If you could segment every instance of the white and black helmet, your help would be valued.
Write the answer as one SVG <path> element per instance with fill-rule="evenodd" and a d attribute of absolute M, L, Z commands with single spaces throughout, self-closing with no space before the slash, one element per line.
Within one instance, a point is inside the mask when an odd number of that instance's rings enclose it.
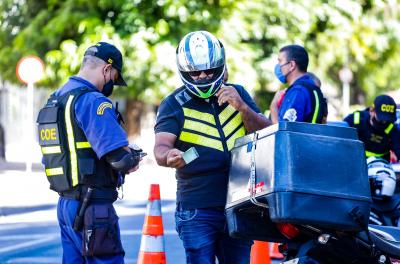
<path fill-rule="evenodd" d="M 202 98 L 209 98 L 217 92 L 221 86 L 223 81 L 225 69 L 225 51 L 223 45 L 217 38 L 207 31 L 196 31 L 185 35 L 178 45 L 176 52 L 178 70 L 181 78 L 186 88 L 193 94 Z M 199 76 L 203 70 L 207 75 L 212 75 L 212 77 L 199 80 L 195 80 L 190 76 Z"/>
<path fill-rule="evenodd" d="M 370 157 L 367 159 L 368 175 L 370 181 L 371 193 L 372 197 L 379 198 L 390 197 L 394 194 L 396 186 L 396 176 L 394 171 L 389 163 L 385 160 L 381 158 L 375 157 Z"/>

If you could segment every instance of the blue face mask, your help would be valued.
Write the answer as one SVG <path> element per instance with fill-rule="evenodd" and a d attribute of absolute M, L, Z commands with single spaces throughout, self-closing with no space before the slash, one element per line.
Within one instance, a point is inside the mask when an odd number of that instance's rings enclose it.
<path fill-rule="evenodd" d="M 282 65 L 279 64 L 279 63 L 275 65 L 274 71 L 275 75 L 281 83 L 286 84 L 287 82 L 286 76 L 282 73 L 281 68 L 281 67 L 286 65 L 291 62 L 288 62 Z"/>

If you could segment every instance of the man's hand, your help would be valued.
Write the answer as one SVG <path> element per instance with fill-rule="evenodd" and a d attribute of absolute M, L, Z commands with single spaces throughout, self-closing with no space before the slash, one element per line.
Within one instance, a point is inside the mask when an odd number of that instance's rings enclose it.
<path fill-rule="evenodd" d="M 182 157 L 183 152 L 175 148 L 171 149 L 170 149 L 167 154 L 167 162 L 166 162 L 168 167 L 176 168 L 180 168 L 184 166 L 185 165 L 185 161 L 183 159 L 183 155 Z"/>
<path fill-rule="evenodd" d="M 227 86 L 223 84 L 220 90 L 216 93 L 217 98 L 218 96 L 218 101 L 219 105 L 221 105 L 227 102 L 228 103 L 237 110 L 241 112 L 242 111 L 249 106 L 247 106 L 247 105 L 242 99 L 235 88 L 232 86 Z"/>
<path fill-rule="evenodd" d="M 286 92 L 286 90 L 280 90 L 276 92 L 270 105 L 270 110 L 271 120 L 273 124 L 278 123 L 278 119 L 279 105 L 281 103 L 282 99 Z"/>

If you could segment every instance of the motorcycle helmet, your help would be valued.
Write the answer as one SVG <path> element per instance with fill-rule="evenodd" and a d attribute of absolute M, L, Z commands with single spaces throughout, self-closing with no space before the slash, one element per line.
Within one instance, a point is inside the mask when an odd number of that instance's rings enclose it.
<path fill-rule="evenodd" d="M 393 196 L 396 186 L 396 176 L 394 171 L 389 163 L 385 160 L 381 158 L 375 157 L 369 157 L 367 160 L 368 174 L 371 190 L 371 194 L 373 198 L 383 199 L 384 198 Z"/>
<path fill-rule="evenodd" d="M 207 31 L 196 31 L 185 35 L 178 45 L 176 52 L 177 64 L 180 76 L 187 90 L 193 94 L 201 98 L 208 98 L 215 94 L 220 88 L 223 81 L 225 69 L 225 51 L 223 45 L 217 38 Z M 203 71 L 206 74 L 207 78 L 197 79 Z"/>

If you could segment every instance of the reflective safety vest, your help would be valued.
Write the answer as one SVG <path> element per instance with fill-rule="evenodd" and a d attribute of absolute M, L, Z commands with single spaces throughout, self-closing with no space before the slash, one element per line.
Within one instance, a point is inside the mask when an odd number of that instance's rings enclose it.
<path fill-rule="evenodd" d="M 383 153 L 378 153 L 365 150 L 366 157 L 383 157 L 390 154 L 389 150 Z M 355 111 L 353 114 L 353 122 L 356 128 L 360 126 L 361 119 L 361 115 L 360 111 Z M 388 136 L 394 127 L 394 123 L 390 123 L 383 132 Z"/>
<path fill-rule="evenodd" d="M 117 194 L 115 188 L 118 182 L 117 176 L 110 166 L 103 158 L 99 160 L 96 155 L 82 130 L 78 125 L 75 118 L 75 101 L 82 95 L 91 91 L 87 88 L 77 88 L 61 96 L 51 96 L 44 107 L 40 111 L 37 118 L 39 142 L 43 156 L 42 162 L 45 164 L 45 171 L 47 178 L 50 183 L 50 189 L 60 193 L 77 190 L 82 186 L 90 186 L 99 189 L 105 190 L 110 189 L 112 193 L 112 200 L 116 200 Z M 110 198 L 110 192 L 106 191 L 107 193 L 106 197 Z"/>
<path fill-rule="evenodd" d="M 180 141 L 194 144 L 214 149 L 223 152 L 228 152 L 233 148 L 235 140 L 236 139 L 245 135 L 246 131 L 240 113 L 227 103 L 220 107 L 216 102 L 211 102 L 203 103 L 203 105 L 209 106 L 202 109 L 197 108 L 194 100 L 181 105 L 184 116 L 184 121 L 182 129 L 178 139 Z"/>
<path fill-rule="evenodd" d="M 323 95 L 321 89 L 317 86 L 305 81 L 298 81 L 294 83 L 296 84 L 294 85 L 300 85 L 304 87 L 308 90 L 312 104 L 312 112 L 306 116 L 304 122 L 314 123 L 318 123 L 321 124 L 324 117 L 328 116 L 328 110 L 326 98 Z M 290 89 L 291 87 L 287 88 Z"/>

